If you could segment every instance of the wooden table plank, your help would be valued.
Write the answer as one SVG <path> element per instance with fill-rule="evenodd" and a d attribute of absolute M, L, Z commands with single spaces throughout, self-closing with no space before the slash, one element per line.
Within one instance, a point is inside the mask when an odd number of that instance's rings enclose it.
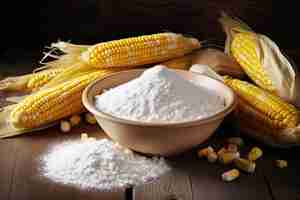
<path fill-rule="evenodd" d="M 299 159 L 300 149 L 298 146 L 297 148 L 287 149 L 277 149 L 265 148 L 267 149 L 265 153 L 264 158 L 262 162 L 262 168 L 267 184 L 268 184 L 273 197 L 276 200 L 283 200 L 287 199 L 292 200 L 300 200 L 300 161 Z M 275 159 L 286 159 L 288 162 L 288 167 L 281 169 L 276 167 L 274 163 Z"/>
<path fill-rule="evenodd" d="M 225 171 L 230 169 L 234 167 L 211 164 L 206 161 L 201 160 L 193 163 L 194 169 L 190 171 L 190 173 L 194 199 L 205 199 L 216 200 L 220 199 L 227 200 L 238 200 L 242 199 L 245 200 L 254 200 L 252 199 L 261 200 L 272 200 L 266 184 L 265 183 L 264 178 L 260 170 L 256 170 L 255 174 L 251 175 L 242 173 L 238 180 L 229 183 L 221 181 L 221 174 Z"/>
<path fill-rule="evenodd" d="M 125 199 L 125 190 L 115 190 L 111 192 L 93 191 L 89 191 L 81 190 L 77 188 L 56 183 L 49 180 L 41 175 L 39 169 L 41 166 L 40 157 L 47 151 L 50 146 L 58 144 L 63 141 L 70 140 L 80 139 L 80 133 L 85 132 L 89 133 L 89 135 L 99 138 L 105 137 L 104 133 L 99 129 L 94 126 L 90 126 L 86 127 L 81 127 L 77 128 L 70 134 L 64 134 L 60 133 L 58 127 L 54 127 L 36 134 L 31 134 L 33 135 L 19 137 L 7 140 L 1 140 L 1 144 L 6 144 L 0 146 L 0 152 L 4 154 L 11 154 L 8 156 L 0 158 L 0 162 L 4 169 L 0 171 L 1 175 L 0 188 L 1 200 L 12 199 L 10 200 L 19 199 L 25 200 L 56 199 L 86 199 L 90 200 L 97 199 L 110 199 L 121 200 Z M 8 145 L 15 141 L 15 145 Z M 11 189 L 9 186 L 8 182 L 11 182 Z"/>
<path fill-rule="evenodd" d="M 140 186 L 135 187 L 133 190 L 133 199 L 136 200 L 142 200 L 140 199 L 147 200 L 173 200 L 177 199 L 192 200 L 192 193 L 190 181 L 188 176 L 184 171 L 175 168 L 167 174 L 163 175 L 160 179 L 148 184 Z"/>
<path fill-rule="evenodd" d="M 11 190 L 12 184 L 12 179 L 14 171 L 14 169 L 16 165 L 16 158 L 15 160 L 17 146 L 15 140 L 10 139 L 5 141 L 4 140 L 0 140 L 0 199 L 8 199 Z"/>
<path fill-rule="evenodd" d="M 247 174 L 242 172 L 240 178 L 230 183 L 223 182 L 221 179 L 221 174 L 225 171 L 230 169 L 234 166 L 226 166 L 216 163 L 213 164 L 204 159 L 199 159 L 196 152 L 200 147 L 192 149 L 191 151 L 170 159 L 174 164 L 176 171 L 184 173 L 186 181 L 185 185 L 190 184 L 181 190 L 179 194 L 183 194 L 187 193 L 189 194 L 188 198 L 182 197 L 173 198 L 176 199 L 201 199 L 220 200 L 218 199 L 238 200 L 242 199 L 245 200 L 249 199 L 266 200 L 270 200 L 272 199 L 266 183 L 264 177 L 262 169 L 259 166 L 254 174 Z M 135 190 L 135 193 L 139 194 L 139 197 L 161 197 L 165 193 L 158 188 L 171 183 L 175 181 L 166 179 L 156 185 L 144 186 L 140 188 L 144 189 Z M 209 143 L 213 143 L 215 148 L 221 146 L 220 141 L 220 137 L 212 137 L 209 141 Z M 243 149 L 246 153 L 252 145 L 249 145 L 248 149 Z M 204 144 L 200 146 L 208 146 Z"/>

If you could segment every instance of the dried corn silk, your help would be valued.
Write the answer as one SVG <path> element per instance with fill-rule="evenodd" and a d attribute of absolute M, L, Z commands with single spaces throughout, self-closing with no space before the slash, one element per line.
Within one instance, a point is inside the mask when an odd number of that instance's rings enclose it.
<path fill-rule="evenodd" d="M 163 158 L 154 157 L 152 158 L 147 158 L 137 154 L 128 151 L 124 151 L 120 148 L 115 147 L 114 143 L 108 139 L 96 140 L 88 140 L 71 141 L 63 143 L 53 147 L 42 158 L 41 173 L 52 181 L 89 190 L 89 189 L 108 190 L 119 188 L 124 188 L 136 185 L 140 185 L 158 178 L 163 174 L 169 171 L 170 167 Z"/>

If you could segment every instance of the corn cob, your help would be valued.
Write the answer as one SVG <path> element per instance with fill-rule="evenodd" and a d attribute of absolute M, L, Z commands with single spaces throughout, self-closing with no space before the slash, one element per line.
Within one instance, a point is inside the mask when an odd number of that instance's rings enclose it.
<path fill-rule="evenodd" d="M 271 39 L 264 35 L 256 33 L 248 27 L 245 28 L 245 24 L 226 15 L 224 15 L 219 19 L 227 35 L 226 49 L 228 54 L 234 57 L 244 71 L 257 85 L 266 90 L 279 96 L 289 102 L 300 105 L 300 99 L 298 99 L 299 95 L 296 94 L 299 90 L 297 82 L 297 76 L 299 76 L 297 71 L 283 54 L 277 45 Z"/>
<path fill-rule="evenodd" d="M 177 69 L 187 70 L 191 67 L 192 63 L 193 54 L 189 54 L 178 58 L 171 59 L 167 61 L 160 63 L 162 65 L 166 66 L 170 68 Z"/>
<path fill-rule="evenodd" d="M 246 32 L 248 33 L 242 33 L 236 34 L 232 42 L 231 47 L 231 51 L 233 56 L 234 56 L 245 72 L 256 84 L 265 89 L 271 92 L 276 92 L 276 88 L 267 74 L 262 65 L 259 55 L 259 45 L 258 40 L 255 34 L 250 32 Z"/>
<path fill-rule="evenodd" d="M 109 70 L 99 70 L 99 71 L 91 73 L 58 85 L 52 88 L 47 89 L 39 91 L 36 93 L 27 97 L 15 107 L 12 111 L 10 115 L 10 121 L 14 127 L 19 128 L 35 128 L 55 121 L 73 114 L 82 112 L 84 108 L 81 101 L 81 96 L 82 92 L 87 85 L 91 82 L 112 72 Z"/>
<path fill-rule="evenodd" d="M 200 43 L 197 39 L 193 38 L 187 38 L 180 34 L 170 33 L 159 33 L 157 34 L 149 35 L 118 40 L 100 43 L 88 48 L 88 50 L 82 53 L 81 57 L 83 61 L 89 64 L 89 65 L 101 68 L 120 67 L 131 67 L 148 64 L 162 62 L 169 59 L 179 57 L 184 55 L 200 47 Z"/>
<path fill-rule="evenodd" d="M 237 79 L 233 79 L 225 75 L 224 79 L 225 83 L 234 90 L 236 94 L 240 97 L 242 101 L 246 102 L 250 107 L 257 111 L 257 115 L 263 120 L 266 125 L 267 123 L 269 127 L 273 127 L 274 129 L 293 128 L 297 126 L 299 122 L 299 112 L 294 106 L 290 104 L 285 102 L 277 96 L 272 94 L 245 81 L 242 81 Z M 242 105 L 245 105 L 241 103 L 239 109 L 243 109 Z"/>
<path fill-rule="evenodd" d="M 9 77 L 1 81 L 0 82 L 0 90 L 7 91 L 11 91 L 30 92 L 35 91 L 37 90 L 56 76 L 64 70 L 65 69 L 59 68 L 54 68 L 52 69 L 48 69 L 38 72 L 15 77 Z"/>
<path fill-rule="evenodd" d="M 48 69 L 40 72 L 34 73 L 30 79 L 27 84 L 27 88 L 32 91 L 36 91 L 37 90 L 47 83 L 63 71 L 65 69 L 59 68 L 55 68 L 51 69 Z"/>

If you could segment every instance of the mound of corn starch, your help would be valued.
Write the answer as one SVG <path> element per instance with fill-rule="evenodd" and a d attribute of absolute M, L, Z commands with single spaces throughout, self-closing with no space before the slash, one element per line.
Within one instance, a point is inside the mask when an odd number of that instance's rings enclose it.
<path fill-rule="evenodd" d="M 111 89 L 95 97 L 95 105 L 97 109 L 104 112 L 123 119 L 136 120 L 146 122 L 158 122 L 162 123 L 175 122 L 180 122 L 199 119 L 209 116 L 223 109 L 225 105 L 225 101 L 222 97 L 218 96 L 215 92 L 201 86 L 201 83 L 194 83 L 183 78 L 173 71 L 161 65 L 158 65 L 147 70 L 139 77 L 126 83 Z"/>
<path fill-rule="evenodd" d="M 136 154 L 129 150 L 116 145 L 111 141 L 107 139 L 101 139 L 103 140 L 89 141 L 72 141 L 63 143 L 53 147 L 48 153 L 43 156 L 42 161 L 42 166 L 41 170 L 43 175 L 52 180 L 52 181 L 85 189 L 90 189 L 109 190 L 119 188 L 125 188 L 130 186 L 142 184 L 153 180 L 170 170 L 170 168 L 163 158 L 153 157 L 154 158 L 149 158 Z"/>

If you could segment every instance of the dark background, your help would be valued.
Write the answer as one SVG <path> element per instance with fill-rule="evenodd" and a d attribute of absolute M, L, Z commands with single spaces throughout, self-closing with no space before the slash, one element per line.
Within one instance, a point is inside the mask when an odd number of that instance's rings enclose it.
<path fill-rule="evenodd" d="M 4 55 L 10 54 L 11 49 L 32 49 L 41 50 L 44 46 L 56 41 L 59 39 L 64 40 L 69 40 L 75 43 L 84 43 L 91 44 L 96 42 L 148 33 L 153 33 L 167 30 L 177 32 L 188 34 L 203 40 L 210 39 L 217 39 L 223 41 L 225 36 L 220 26 L 217 21 L 220 11 L 223 10 L 242 19 L 250 25 L 256 31 L 270 36 L 282 48 L 290 50 L 299 48 L 299 35 L 298 26 L 299 20 L 297 6 L 290 1 L 254 0 L 249 1 L 245 0 L 137 0 L 69 0 L 35 1 L 31 0 L 25 1 L 10 0 L 1 6 L 1 45 L 0 50 L 1 60 L 5 59 Z"/>

